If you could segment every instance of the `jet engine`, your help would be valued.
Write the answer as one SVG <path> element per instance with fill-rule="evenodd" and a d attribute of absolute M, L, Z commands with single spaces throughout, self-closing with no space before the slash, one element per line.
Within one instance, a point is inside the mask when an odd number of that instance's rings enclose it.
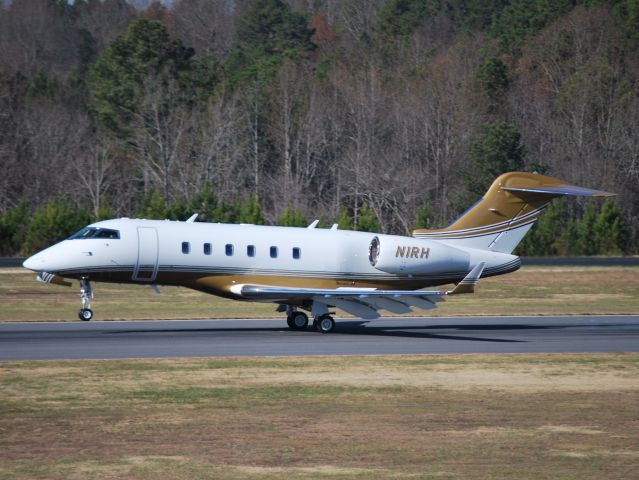
<path fill-rule="evenodd" d="M 384 236 L 380 237 L 376 236 L 371 241 L 369 248 L 369 260 L 372 266 L 387 273 L 418 275 L 457 272 L 468 272 L 470 256 L 467 252 L 439 242 L 408 237 Z"/>

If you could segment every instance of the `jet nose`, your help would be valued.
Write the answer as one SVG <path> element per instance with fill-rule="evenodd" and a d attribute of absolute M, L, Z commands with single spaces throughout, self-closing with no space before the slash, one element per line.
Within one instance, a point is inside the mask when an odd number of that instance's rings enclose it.
<path fill-rule="evenodd" d="M 44 256 L 40 254 L 35 254 L 24 261 L 22 265 L 25 268 L 34 271 L 38 271 L 43 270 L 44 262 Z"/>
<path fill-rule="evenodd" d="M 33 257 L 30 257 L 26 259 L 22 264 L 23 267 L 30 270 L 34 270 L 34 267 L 35 263 L 33 259 Z"/>

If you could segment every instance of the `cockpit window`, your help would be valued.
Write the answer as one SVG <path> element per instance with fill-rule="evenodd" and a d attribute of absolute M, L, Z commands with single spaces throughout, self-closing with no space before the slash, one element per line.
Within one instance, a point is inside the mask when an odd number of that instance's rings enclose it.
<path fill-rule="evenodd" d="M 69 240 L 78 239 L 89 239 L 93 238 L 102 239 L 120 239 L 120 232 L 116 230 L 102 228 L 92 227 L 85 227 L 67 239 Z"/>
<path fill-rule="evenodd" d="M 95 235 L 91 238 L 115 239 L 119 239 L 119 231 L 108 229 L 99 229 Z"/>

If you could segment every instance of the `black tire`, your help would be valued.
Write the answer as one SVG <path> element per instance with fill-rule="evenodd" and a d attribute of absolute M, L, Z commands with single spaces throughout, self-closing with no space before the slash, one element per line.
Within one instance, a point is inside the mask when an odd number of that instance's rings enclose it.
<path fill-rule="evenodd" d="M 81 309 L 78 315 L 81 321 L 89 321 L 93 318 L 93 313 L 91 309 Z"/>
<path fill-rule="evenodd" d="M 305 313 L 301 312 L 295 312 L 287 317 L 287 323 L 290 328 L 296 330 L 302 330 L 306 328 L 308 324 L 308 317 Z"/>
<path fill-rule="evenodd" d="M 330 315 L 326 315 L 319 318 L 316 322 L 316 327 L 319 332 L 325 334 L 333 332 L 335 325 L 335 321 Z"/>

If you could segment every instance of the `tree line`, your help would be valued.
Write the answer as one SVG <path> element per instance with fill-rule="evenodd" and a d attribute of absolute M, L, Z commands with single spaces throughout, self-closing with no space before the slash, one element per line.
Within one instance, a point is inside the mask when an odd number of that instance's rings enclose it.
<path fill-rule="evenodd" d="M 117 216 L 183 219 L 198 211 L 202 220 L 303 226 L 315 218 L 351 229 L 407 234 L 414 228 L 445 226 L 479 198 L 498 174 L 511 170 L 535 171 L 619 194 L 613 201 L 598 203 L 588 199 L 554 204 L 519 248 L 521 254 L 631 254 L 639 251 L 639 4 L 634 0 L 316 0 L 175 0 L 169 7 L 153 2 L 138 10 L 122 0 L 15 0 L 0 7 L 0 254 L 29 254 L 95 220 Z"/>

